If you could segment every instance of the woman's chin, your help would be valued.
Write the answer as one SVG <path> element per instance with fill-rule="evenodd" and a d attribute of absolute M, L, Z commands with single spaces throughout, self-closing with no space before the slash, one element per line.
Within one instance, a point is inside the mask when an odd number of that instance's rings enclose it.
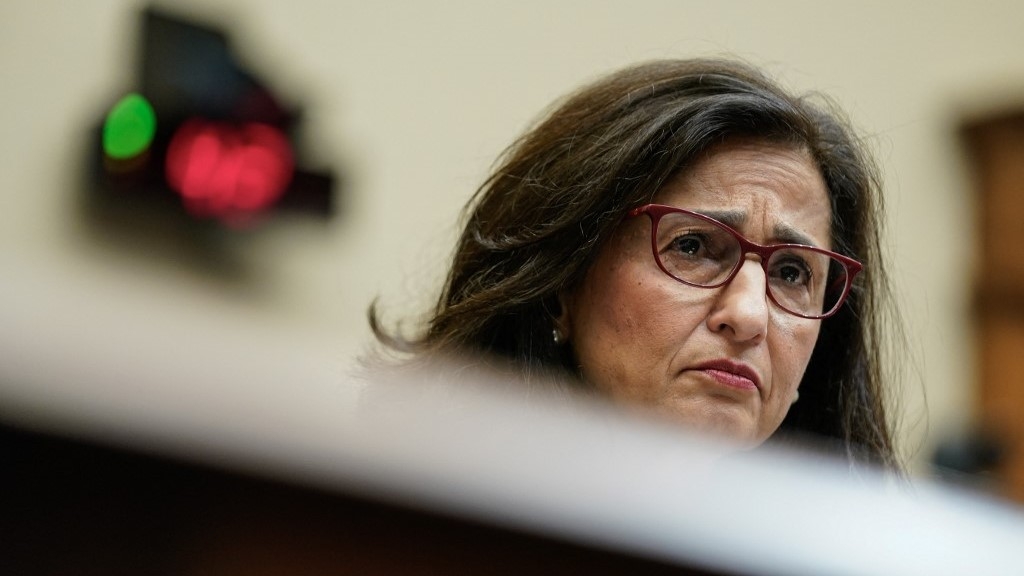
<path fill-rule="evenodd" d="M 658 417 L 672 422 L 697 433 L 725 441 L 742 449 L 752 448 L 761 444 L 765 439 L 760 433 L 756 420 L 750 412 L 739 406 L 697 405 L 699 406 L 688 406 L 664 407 L 658 410 Z"/>

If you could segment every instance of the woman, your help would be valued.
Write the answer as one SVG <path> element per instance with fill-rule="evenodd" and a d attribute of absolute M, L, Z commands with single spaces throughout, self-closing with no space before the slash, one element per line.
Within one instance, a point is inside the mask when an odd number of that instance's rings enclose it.
<path fill-rule="evenodd" d="M 467 206 L 467 220 L 442 294 L 423 334 L 407 340 L 388 335 L 371 309 L 371 323 L 381 341 L 418 352 L 479 351 L 510 359 L 527 375 L 538 370 L 560 371 L 621 404 L 640 407 L 701 430 L 717 431 L 754 446 L 781 432 L 807 432 L 836 440 L 848 458 L 899 468 L 887 415 L 880 346 L 887 287 L 879 245 L 880 188 L 874 167 L 847 126 L 833 112 L 786 93 L 754 68 L 717 59 L 652 62 L 619 71 L 573 94 L 505 152 L 503 160 Z"/>

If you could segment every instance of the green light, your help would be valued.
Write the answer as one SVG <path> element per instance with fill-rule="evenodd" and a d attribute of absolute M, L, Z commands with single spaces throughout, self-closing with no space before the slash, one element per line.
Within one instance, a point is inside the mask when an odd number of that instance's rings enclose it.
<path fill-rule="evenodd" d="M 150 103 L 142 96 L 132 92 L 119 101 L 108 114 L 103 127 L 102 136 L 103 148 L 107 156 L 120 160 L 131 159 L 148 149 L 154 137 L 156 128 L 156 115 Z"/>

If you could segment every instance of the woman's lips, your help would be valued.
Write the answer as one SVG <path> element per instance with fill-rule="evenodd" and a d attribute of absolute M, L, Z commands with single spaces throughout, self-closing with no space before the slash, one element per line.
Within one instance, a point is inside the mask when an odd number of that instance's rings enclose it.
<path fill-rule="evenodd" d="M 756 372 L 748 365 L 728 360 L 715 360 L 690 368 L 705 374 L 721 384 L 735 388 L 756 390 L 761 387 L 760 379 Z"/>

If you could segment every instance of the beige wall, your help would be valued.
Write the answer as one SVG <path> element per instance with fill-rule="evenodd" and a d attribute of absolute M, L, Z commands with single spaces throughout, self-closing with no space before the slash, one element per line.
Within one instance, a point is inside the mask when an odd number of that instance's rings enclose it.
<path fill-rule="evenodd" d="M 2 276 L 32 277 L 101 300 L 133 299 L 141 307 L 187 310 L 214 323 L 234 323 L 281 338 L 315 341 L 350 359 L 369 341 L 364 309 L 375 295 L 396 315 L 421 310 L 430 300 L 450 248 L 457 212 L 497 155 L 553 98 L 609 69 L 640 60 L 666 56 L 733 55 L 764 66 L 793 89 L 825 91 L 840 102 L 877 152 L 887 183 L 890 251 L 911 344 L 909 361 L 919 372 L 907 382 L 907 442 L 912 448 L 960 428 L 967 420 L 973 367 L 965 298 L 971 273 L 973 234 L 969 183 L 954 131 L 961 115 L 1024 99 L 1024 42 L 1020 35 L 1024 4 L 1017 2 L 686 2 L 682 1 L 356 2 L 341 0 L 195 0 L 164 3 L 178 11 L 229 22 L 238 53 L 282 94 L 308 108 L 306 141 L 317 161 L 342 171 L 344 213 L 324 227 L 286 218 L 229 243 L 230 254 L 250 270 L 249 283 L 228 282 L 171 262 L 92 243 L 78 220 L 76 179 L 86 132 L 116 95 L 130 86 L 129 55 L 138 1 L 6 0 L 0 8 L 0 262 L 6 262 Z M 111 306 L 111 325 L 117 325 L 118 306 Z M 927 416 L 920 388 L 927 391 Z"/>

